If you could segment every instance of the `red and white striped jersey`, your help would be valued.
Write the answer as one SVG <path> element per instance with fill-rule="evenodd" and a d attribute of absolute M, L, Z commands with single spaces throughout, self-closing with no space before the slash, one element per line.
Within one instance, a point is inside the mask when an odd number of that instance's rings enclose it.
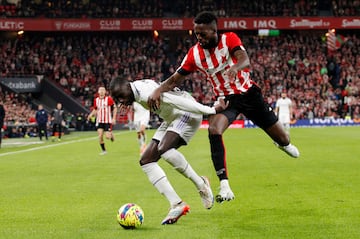
<path fill-rule="evenodd" d="M 113 99 L 109 96 L 106 96 L 103 98 L 98 97 L 94 99 L 94 109 L 98 110 L 97 111 L 96 119 L 97 123 L 112 123 L 112 107 L 110 107 L 114 105 L 114 103 Z"/>
<path fill-rule="evenodd" d="M 203 49 L 199 43 L 198 43 L 191 47 L 183 60 L 178 70 L 181 75 L 181 69 L 187 72 L 193 72 L 198 70 L 205 74 L 207 78 L 211 83 L 216 96 L 224 96 L 234 94 L 239 94 L 247 91 L 254 83 L 250 77 L 250 70 L 246 69 L 239 71 L 235 80 L 230 78 L 223 73 L 238 61 L 236 59 L 232 54 L 234 49 L 238 47 L 244 49 L 241 39 L 233 32 L 227 32 L 219 36 L 219 42 L 216 48 L 208 49 Z"/>

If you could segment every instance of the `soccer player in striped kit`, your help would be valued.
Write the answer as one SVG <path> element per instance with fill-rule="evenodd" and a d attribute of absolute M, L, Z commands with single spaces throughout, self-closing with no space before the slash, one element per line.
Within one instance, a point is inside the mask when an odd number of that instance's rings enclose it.
<path fill-rule="evenodd" d="M 194 25 L 194 33 L 197 38 L 198 42 L 189 49 L 180 66 L 175 73 L 165 81 L 149 96 L 148 105 L 153 110 L 157 110 L 160 105 L 160 97 L 161 93 L 169 91 L 175 87 L 181 85 L 186 76 L 193 72 L 198 71 L 202 72 L 211 83 L 215 94 L 219 98 L 225 98 L 225 101 L 229 102 L 229 106 L 226 110 L 214 115 L 209 116 L 209 124 L 208 133 L 210 144 L 212 161 L 218 177 L 220 181 L 220 190 L 216 197 L 217 202 L 229 201 L 235 198 L 234 194 L 229 185 L 227 167 L 226 169 L 225 148 L 222 136 L 224 132 L 235 119 L 241 113 L 263 130 L 271 137 L 275 145 L 291 156 L 297 158 L 300 154 L 297 148 L 291 144 L 289 136 L 286 132 L 273 111 L 264 101 L 261 90 L 251 78 L 250 73 L 250 60 L 240 38 L 234 32 L 228 32 L 220 34 L 217 30 L 217 17 L 211 12 L 204 11 L 198 14 L 193 21 Z"/>
<path fill-rule="evenodd" d="M 98 96 L 94 99 L 93 108 L 92 112 L 87 116 L 88 121 L 94 115 L 96 115 L 96 126 L 98 134 L 99 139 L 99 143 L 102 151 L 101 151 L 100 155 L 104 155 L 107 153 L 105 145 L 104 136 L 104 132 L 106 138 L 111 140 L 113 143 L 114 139 L 114 136 L 112 132 L 112 125 L 115 125 L 116 121 L 117 108 L 112 98 L 106 95 L 106 88 L 102 86 L 98 88 Z"/>

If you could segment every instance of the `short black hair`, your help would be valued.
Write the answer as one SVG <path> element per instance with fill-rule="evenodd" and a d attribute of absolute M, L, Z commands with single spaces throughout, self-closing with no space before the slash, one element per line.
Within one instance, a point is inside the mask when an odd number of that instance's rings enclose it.
<path fill-rule="evenodd" d="M 194 23 L 199 24 L 209 24 L 213 22 L 214 20 L 217 24 L 217 19 L 216 15 L 212 12 L 208 11 L 204 11 L 199 13 L 198 13 L 194 19 Z"/>
<path fill-rule="evenodd" d="M 114 93 L 112 92 L 117 91 L 128 84 L 129 82 L 130 81 L 126 81 L 128 80 L 122 76 L 119 76 L 110 81 L 109 87 L 110 93 Z"/>

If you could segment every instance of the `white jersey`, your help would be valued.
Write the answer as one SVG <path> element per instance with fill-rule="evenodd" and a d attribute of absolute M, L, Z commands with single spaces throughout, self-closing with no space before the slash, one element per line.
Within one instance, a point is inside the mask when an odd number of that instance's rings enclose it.
<path fill-rule="evenodd" d="M 161 141 L 168 130 L 176 133 L 187 143 L 188 143 L 200 126 L 203 114 L 216 114 L 215 108 L 206 106 L 199 103 L 188 93 L 183 91 L 178 90 L 178 91 L 165 92 L 161 94 L 161 100 L 160 109 L 154 111 L 164 120 L 154 134 L 153 139 Z M 138 80 L 130 83 L 132 89 L 135 97 L 135 101 L 141 104 L 144 108 L 149 109 L 147 104 L 148 98 L 159 85 L 152 80 Z"/>
<path fill-rule="evenodd" d="M 171 91 L 162 93 L 161 98 L 160 110 L 154 111 L 163 119 L 167 121 L 171 121 L 175 119 L 179 114 L 183 114 L 184 111 L 193 113 L 199 115 L 216 114 L 215 108 L 203 105 L 199 103 L 188 93 L 184 91 L 179 90 L 177 91 Z M 147 104 L 148 98 L 152 93 L 155 89 L 159 87 L 159 84 L 152 80 L 138 80 L 130 83 L 135 97 L 135 100 L 143 106 L 144 108 L 149 109 Z"/>
<path fill-rule="evenodd" d="M 278 110 L 278 117 L 280 122 L 283 123 L 290 123 L 290 108 L 291 110 L 292 101 L 287 97 L 285 98 L 279 98 L 276 102 L 276 107 Z"/>

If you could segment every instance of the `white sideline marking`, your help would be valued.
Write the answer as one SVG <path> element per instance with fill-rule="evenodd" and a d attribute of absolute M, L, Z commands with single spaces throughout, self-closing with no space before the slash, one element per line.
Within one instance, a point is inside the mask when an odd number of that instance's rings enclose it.
<path fill-rule="evenodd" d="M 54 142 L 54 144 L 41 146 L 36 147 L 22 150 L 12 152 L 0 153 L 0 157 L 11 155 L 24 153 L 33 151 L 40 150 L 48 148 L 55 147 L 72 143 L 82 142 L 87 141 L 94 140 L 98 139 L 98 136 L 94 136 L 96 137 L 85 138 L 74 140 L 67 141 L 63 142 Z M 123 134 L 129 132 L 135 132 L 133 131 L 124 131 Z M 118 135 L 122 133 L 116 133 L 118 134 L 114 134 L 114 135 Z M 50 139 L 49 140 L 50 142 Z"/>

